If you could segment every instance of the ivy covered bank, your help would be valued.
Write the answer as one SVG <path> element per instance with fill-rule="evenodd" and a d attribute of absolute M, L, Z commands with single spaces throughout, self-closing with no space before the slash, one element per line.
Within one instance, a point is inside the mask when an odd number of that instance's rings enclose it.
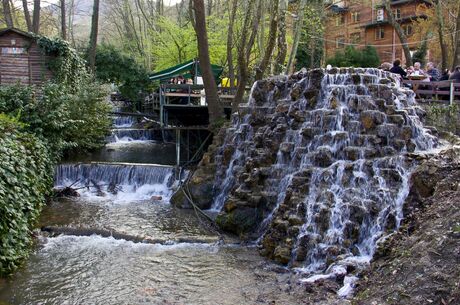
<path fill-rule="evenodd" d="M 44 54 L 56 56 L 50 65 L 54 78 L 40 87 L 17 85 L 0 87 L 0 276 L 8 275 L 18 267 L 27 255 L 32 240 L 31 229 L 50 193 L 52 186 L 53 167 L 69 150 L 89 150 L 99 147 L 108 131 L 111 123 L 108 114 L 110 108 L 106 102 L 107 90 L 101 85 L 95 82 L 93 77 L 87 70 L 85 62 L 66 42 L 60 39 L 51 39 L 44 37 L 37 37 L 37 42 Z"/>

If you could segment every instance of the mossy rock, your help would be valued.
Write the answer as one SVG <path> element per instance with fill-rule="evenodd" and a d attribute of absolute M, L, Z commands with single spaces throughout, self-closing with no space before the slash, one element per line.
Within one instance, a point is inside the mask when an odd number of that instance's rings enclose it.
<path fill-rule="evenodd" d="M 257 210 L 252 208 L 244 207 L 240 207 L 235 209 L 228 213 L 221 213 L 217 216 L 216 221 L 217 225 L 222 229 L 226 231 L 241 235 L 249 232 L 256 228 L 259 222 L 259 214 Z"/>

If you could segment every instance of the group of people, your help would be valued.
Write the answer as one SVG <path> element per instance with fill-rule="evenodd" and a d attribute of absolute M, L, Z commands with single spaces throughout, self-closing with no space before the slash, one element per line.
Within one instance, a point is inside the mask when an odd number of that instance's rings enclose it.
<path fill-rule="evenodd" d="M 405 69 L 401 66 L 401 61 L 398 59 L 393 62 L 393 66 L 389 63 L 386 62 L 382 64 L 380 68 L 387 71 L 400 75 L 404 79 L 414 79 L 426 81 L 439 81 L 452 80 L 457 83 L 460 83 L 460 66 L 458 66 L 452 71 L 447 69 L 441 72 L 437 69 L 435 64 L 429 61 L 426 65 L 426 70 L 423 70 L 420 62 L 413 63 L 415 64 Z"/>

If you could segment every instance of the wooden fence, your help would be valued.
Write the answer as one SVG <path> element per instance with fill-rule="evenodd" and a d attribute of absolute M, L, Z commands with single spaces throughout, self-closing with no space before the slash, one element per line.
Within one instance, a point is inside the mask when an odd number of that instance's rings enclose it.
<path fill-rule="evenodd" d="M 403 83 L 411 87 L 416 95 L 416 100 L 419 102 L 426 102 L 430 103 L 433 102 L 437 102 L 447 104 L 447 103 L 452 104 L 455 102 L 460 102 L 460 83 L 455 83 L 451 81 L 445 81 L 431 82 L 411 80 L 404 80 Z"/>

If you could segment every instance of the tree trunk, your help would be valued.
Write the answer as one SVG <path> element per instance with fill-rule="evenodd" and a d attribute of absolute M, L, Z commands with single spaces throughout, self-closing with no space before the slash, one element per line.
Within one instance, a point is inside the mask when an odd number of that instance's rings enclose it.
<path fill-rule="evenodd" d="M 283 70 L 283 68 L 287 53 L 286 30 L 286 15 L 288 7 L 288 0 L 281 0 L 279 7 L 280 11 L 279 13 L 278 32 L 278 40 L 277 44 L 278 52 L 275 62 L 275 66 L 274 73 L 279 75 Z"/>
<path fill-rule="evenodd" d="M 237 91 L 234 102 L 232 106 L 232 111 L 235 112 L 238 110 L 238 105 L 242 102 L 246 88 L 246 85 L 249 78 L 249 74 L 248 65 L 251 52 L 253 46 L 256 38 L 260 20 L 262 12 L 261 7 L 263 0 L 258 0 L 255 15 L 253 17 L 251 30 L 249 40 L 247 40 L 247 33 L 249 30 L 248 26 L 249 24 L 250 16 L 253 15 L 253 6 L 255 1 L 250 1 L 250 7 L 246 13 L 245 21 L 243 27 L 243 33 L 238 57 L 239 75 Z"/>
<path fill-rule="evenodd" d="M 297 51 L 301 36 L 303 26 L 304 22 L 304 16 L 307 0 L 301 0 L 298 11 L 298 16 L 295 28 L 295 31 L 293 44 L 286 69 L 284 73 L 288 74 L 290 73 L 293 65 L 293 63 L 297 54 Z"/>
<path fill-rule="evenodd" d="M 404 53 L 406 60 L 406 66 L 409 66 L 413 64 L 412 61 L 412 55 L 411 55 L 407 37 L 404 33 L 400 24 L 395 20 L 393 12 L 391 8 L 391 4 L 389 0 L 384 0 L 386 1 L 383 1 L 384 6 L 387 13 L 388 21 L 390 24 L 395 30 L 401 42 L 401 43 Z"/>
<path fill-rule="evenodd" d="M 34 0 L 33 19 L 33 32 L 37 34 L 39 34 L 40 26 L 40 0 Z"/>
<path fill-rule="evenodd" d="M 97 46 L 98 27 L 99 17 L 99 0 L 94 0 L 93 6 L 93 10 L 91 28 L 90 40 L 89 51 L 89 62 L 90 68 L 94 73 L 95 71 L 96 48 Z"/>
<path fill-rule="evenodd" d="M 229 23 L 229 27 L 227 39 L 227 55 L 228 67 L 230 83 L 229 87 L 233 87 L 235 82 L 235 76 L 233 58 L 233 44 L 234 26 L 236 15 L 238 4 L 238 0 L 233 0 L 231 11 L 229 18 L 230 18 Z"/>
<path fill-rule="evenodd" d="M 447 46 L 444 41 L 444 36 L 443 32 L 444 28 L 444 18 L 442 14 L 442 9 L 440 1 L 439 0 L 434 4 L 435 8 L 437 20 L 437 27 L 441 52 L 441 67 L 443 72 L 447 67 L 448 55 L 448 53 Z"/>
<path fill-rule="evenodd" d="M 8 28 L 12 28 L 14 26 L 13 22 L 9 0 L 2 0 L 3 11 L 5 20 L 5 22 Z"/>
<path fill-rule="evenodd" d="M 24 17 L 26 22 L 27 28 L 28 31 L 31 32 L 33 31 L 33 27 L 31 18 L 30 13 L 28 7 L 28 1 L 26 0 L 22 0 L 23 5 Z"/>
<path fill-rule="evenodd" d="M 278 10 L 279 0 L 275 0 L 273 4 L 269 31 L 269 35 L 267 47 L 265 51 L 264 56 L 256 69 L 256 73 L 255 78 L 256 81 L 262 79 L 267 68 L 275 46 L 276 42 L 276 38 L 278 22 Z"/>
<path fill-rule="evenodd" d="M 453 57 L 453 61 L 452 70 L 454 70 L 456 66 L 459 66 L 460 64 L 460 3 L 459 1 L 458 13 L 457 11 L 456 28 L 455 48 L 455 52 Z"/>
<path fill-rule="evenodd" d="M 66 10 L 65 1 L 67 0 L 60 0 L 61 19 L 61 36 L 63 40 L 67 40 L 67 32 L 66 15 Z"/>
<path fill-rule="evenodd" d="M 206 100 L 208 105 L 209 121 L 211 126 L 216 125 L 223 116 L 223 108 L 220 104 L 217 89 L 217 85 L 213 75 L 210 61 L 208 41 L 206 25 L 205 9 L 204 0 L 193 0 L 193 6 L 195 14 L 195 30 L 197 38 L 199 61 L 203 79 L 206 95 Z"/>

